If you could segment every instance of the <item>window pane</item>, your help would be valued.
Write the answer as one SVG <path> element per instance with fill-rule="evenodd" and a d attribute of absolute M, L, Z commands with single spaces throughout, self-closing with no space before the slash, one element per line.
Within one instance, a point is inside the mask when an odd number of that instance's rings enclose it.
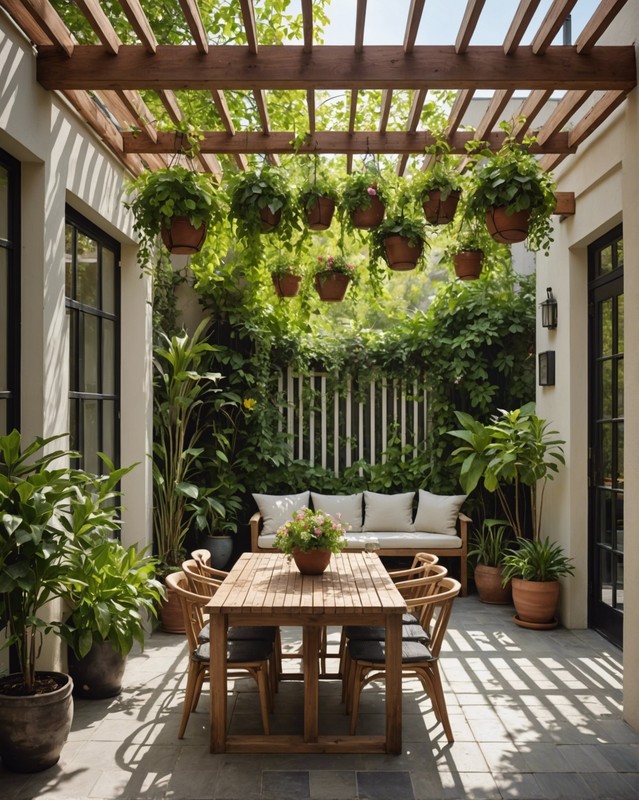
<path fill-rule="evenodd" d="M 0 435 L 5 435 L 8 433 L 7 426 L 7 401 L 0 399 Z"/>
<path fill-rule="evenodd" d="M 102 450 L 113 462 L 116 452 L 116 445 L 115 434 L 116 428 L 115 409 L 116 405 L 114 401 L 103 401 L 102 406 L 102 423 L 103 433 Z"/>
<path fill-rule="evenodd" d="M 600 494 L 600 517 L 598 529 L 598 544 L 603 544 L 611 547 L 613 542 L 612 529 L 612 513 L 613 493 L 608 491 L 602 491 Z"/>
<path fill-rule="evenodd" d="M 5 248 L 0 247 L 0 390 L 9 390 L 8 379 L 7 362 L 8 354 L 7 339 L 9 330 L 8 325 L 8 302 L 7 298 L 8 284 L 8 255 Z"/>
<path fill-rule="evenodd" d="M 115 314 L 115 256 L 113 252 L 104 246 L 102 249 L 102 299 L 101 308 L 106 312 Z"/>
<path fill-rule="evenodd" d="M 623 556 L 616 556 L 616 580 L 615 584 L 616 590 L 616 608 L 622 612 L 624 608 L 624 567 Z"/>
<path fill-rule="evenodd" d="M 72 451 L 79 451 L 80 445 L 78 439 L 78 429 L 79 421 L 78 412 L 79 400 L 71 399 L 69 402 L 69 446 Z"/>
<path fill-rule="evenodd" d="M 68 298 L 75 299 L 73 293 L 73 227 L 67 224 L 65 227 L 65 293 Z"/>
<path fill-rule="evenodd" d="M 599 577 L 600 587 L 600 600 L 607 605 L 612 605 L 612 561 L 610 551 L 600 550 L 599 569 L 600 573 Z"/>
<path fill-rule="evenodd" d="M 115 394 L 115 323 L 109 320 L 103 319 L 102 322 L 102 394 Z"/>
<path fill-rule="evenodd" d="M 98 308 L 98 278 L 97 243 L 92 239 L 78 232 L 76 244 L 77 274 L 76 278 L 77 290 L 77 300 L 83 304 Z"/>
<path fill-rule="evenodd" d="M 617 361 L 617 412 L 616 416 L 620 417 L 624 417 L 624 360 Z"/>
<path fill-rule="evenodd" d="M 8 240 L 9 236 L 8 225 L 8 208 L 9 198 L 8 194 L 9 190 L 9 175 L 7 169 L 4 167 L 0 166 L 0 238 Z"/>
<path fill-rule="evenodd" d="M 613 300 L 610 298 L 601 302 L 601 355 L 609 355 L 613 353 L 612 330 L 612 306 Z"/>
<path fill-rule="evenodd" d="M 617 464 L 616 485 L 621 488 L 623 488 L 624 482 L 624 427 L 623 422 L 616 423 L 617 447 Z"/>
<path fill-rule="evenodd" d="M 617 353 L 624 353 L 624 296 L 620 295 L 617 300 L 618 326 L 618 338 Z"/>
<path fill-rule="evenodd" d="M 617 242 L 617 267 L 622 267 L 624 264 L 624 248 L 623 241 L 622 239 Z"/>
<path fill-rule="evenodd" d="M 84 313 L 83 318 L 83 337 L 82 348 L 81 379 L 80 391 L 96 393 L 99 391 L 98 380 L 98 332 L 99 318 Z"/>
<path fill-rule="evenodd" d="M 97 455 L 99 444 L 98 431 L 99 433 L 98 402 L 94 400 L 85 400 L 82 402 L 83 412 L 83 422 L 84 442 L 83 451 L 84 461 L 83 465 L 86 470 L 99 475 L 101 463 Z"/>
<path fill-rule="evenodd" d="M 612 245 L 609 245 L 600 251 L 599 255 L 598 274 L 601 275 L 609 272 L 612 270 L 613 262 L 613 256 Z"/>
<path fill-rule="evenodd" d="M 601 418 L 608 419 L 612 417 L 612 380 L 613 362 L 609 360 L 600 363 L 602 375 L 601 398 Z"/>

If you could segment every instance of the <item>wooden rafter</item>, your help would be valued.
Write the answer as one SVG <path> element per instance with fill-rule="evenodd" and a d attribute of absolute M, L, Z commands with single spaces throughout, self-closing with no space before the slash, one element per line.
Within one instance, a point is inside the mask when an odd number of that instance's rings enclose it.
<path fill-rule="evenodd" d="M 208 39 L 196 0 L 179 0 L 181 8 L 186 20 L 198 51 L 202 53 L 207 53 L 209 49 Z"/>
<path fill-rule="evenodd" d="M 446 132 L 448 136 L 455 134 L 461 123 L 471 101 L 473 96 L 473 91 L 469 90 L 462 90 L 457 93 L 446 126 Z"/>
<path fill-rule="evenodd" d="M 51 39 L 37 22 L 33 15 L 30 13 L 20 0 L 0 0 L 0 7 L 3 7 L 9 15 L 24 32 L 30 40 L 32 42 L 40 46 L 53 44 Z"/>
<path fill-rule="evenodd" d="M 513 134 L 518 141 L 522 141 L 533 122 L 552 95 L 552 90 L 548 89 L 546 90 L 538 90 L 530 93 L 517 112 L 514 116 Z"/>
<path fill-rule="evenodd" d="M 315 94 L 313 90 L 307 90 L 307 104 L 309 127 L 309 131 L 311 134 L 315 132 L 316 126 L 315 99 Z"/>
<path fill-rule="evenodd" d="M 75 45 L 68 28 L 48 0 L 7 0 L 2 0 L 2 4 L 14 18 L 24 18 L 24 13 L 28 14 L 35 24 L 34 33 L 40 28 L 52 43 L 52 47 L 62 52 L 65 57 L 70 57 L 74 51 Z"/>
<path fill-rule="evenodd" d="M 532 50 L 537 55 L 543 54 L 547 51 L 555 37 L 563 25 L 566 19 L 578 0 L 554 0 L 545 17 L 541 24 L 539 29 L 532 42 Z"/>
<path fill-rule="evenodd" d="M 466 51 L 474 32 L 481 13 L 485 4 L 485 0 L 468 0 L 465 12 L 455 44 L 455 49 L 458 54 Z"/>
<path fill-rule="evenodd" d="M 530 47 L 519 47 L 514 55 L 505 56 L 500 47 L 484 46 L 471 47 L 460 57 L 452 47 L 417 46 L 408 57 L 396 46 L 369 46 L 354 58 L 352 48 L 343 46 L 323 46 L 306 55 L 300 46 L 263 46 L 258 56 L 247 56 L 245 49 L 235 46 L 219 46 L 202 55 L 195 46 L 160 46 L 154 56 L 138 46 L 122 46 L 116 59 L 98 45 L 76 45 L 72 57 L 67 58 L 54 47 L 41 47 L 37 57 L 37 79 L 46 89 L 86 88 L 189 89 L 365 89 L 369 88 L 438 89 L 543 89 L 548 88 L 605 91 L 632 89 L 637 84 L 634 46 L 599 46 L 587 54 L 577 55 L 574 48 L 551 47 L 542 58 L 534 55 Z"/>
<path fill-rule="evenodd" d="M 348 133 L 349 137 L 353 136 L 355 132 L 355 125 L 357 109 L 358 93 L 357 89 L 350 92 L 349 122 L 348 127 Z M 353 166 L 353 152 L 347 152 L 347 173 L 350 174 Z M 365 152 L 368 152 L 368 143 L 367 148 Z"/>
<path fill-rule="evenodd" d="M 408 133 L 412 133 L 416 132 L 419 125 L 420 120 L 427 93 L 427 89 L 421 89 L 414 93 L 407 123 L 407 129 Z M 409 158 L 409 154 L 403 154 L 399 159 L 396 170 L 398 177 L 403 175 Z"/>
<path fill-rule="evenodd" d="M 304 52 L 309 53 L 312 51 L 313 43 L 313 21 L 312 0 L 301 0 L 301 6 L 303 21 Z"/>
<path fill-rule="evenodd" d="M 105 48 L 114 55 L 117 55 L 121 42 L 109 19 L 104 12 L 98 0 L 74 0 L 76 4 L 80 9 L 89 22 L 92 28 Z"/>
<path fill-rule="evenodd" d="M 367 0 L 357 0 L 357 6 L 355 30 L 355 40 L 354 49 L 356 53 L 361 53 L 363 48 L 366 14 Z"/>
<path fill-rule="evenodd" d="M 249 52 L 257 55 L 258 49 L 257 28 L 253 0 L 240 0 L 242 19 L 246 35 Z"/>
<path fill-rule="evenodd" d="M 222 91 L 213 89 L 211 92 L 211 96 L 226 132 L 231 135 L 235 135 L 235 127 L 233 123 L 224 93 Z M 243 154 L 238 153 L 233 156 L 239 168 L 245 172 L 248 168 L 248 162 L 246 158 Z"/>
<path fill-rule="evenodd" d="M 140 4 L 139 0 L 119 0 L 121 6 L 126 16 L 144 48 L 147 52 L 153 54 L 157 51 L 158 45 L 157 41 L 149 22 Z"/>
<path fill-rule="evenodd" d="M 387 128 L 391 108 L 393 92 L 389 89 L 382 90 L 380 115 L 379 132 L 381 133 L 385 133 Z"/>
<path fill-rule="evenodd" d="M 161 91 L 159 95 L 167 112 L 173 123 L 177 125 L 185 118 L 176 96 L 170 91 Z M 213 173 L 217 177 L 222 176 L 222 168 L 216 155 L 199 153 L 197 158 L 205 171 Z M 174 145 L 173 154 L 177 149 L 175 146 L 175 134 L 173 134 L 174 138 Z"/>
<path fill-rule="evenodd" d="M 542 0 L 521 0 L 505 38 L 503 46 L 504 53 L 507 55 L 514 53 L 519 46 L 524 35 L 541 1 Z"/>
<path fill-rule="evenodd" d="M 590 92 L 568 92 L 557 105 L 550 117 L 537 134 L 537 141 L 542 145 L 554 134 L 562 129 L 573 115 L 586 101 L 590 95 Z"/>
<path fill-rule="evenodd" d="M 116 93 L 122 102 L 129 110 L 137 126 L 145 130 L 151 138 L 157 140 L 157 132 L 153 123 L 153 115 L 146 105 L 140 94 L 137 92 L 129 90 L 117 90 Z"/>
<path fill-rule="evenodd" d="M 403 48 L 405 53 L 409 53 L 413 50 L 418 32 L 425 2 L 425 0 L 411 0 L 411 3 L 408 15 Z"/>
<path fill-rule="evenodd" d="M 487 109 L 476 130 L 475 135 L 477 139 L 483 139 L 487 133 L 491 131 L 496 123 L 500 120 L 502 113 L 513 94 L 513 90 L 501 90 L 495 92 Z"/>
<path fill-rule="evenodd" d="M 576 42 L 576 49 L 578 53 L 585 53 L 590 51 L 613 20 L 625 5 L 628 0 L 603 0 L 595 10 L 591 18 L 585 26 Z"/>
<path fill-rule="evenodd" d="M 266 92 L 263 90 L 255 90 L 253 93 L 255 100 L 262 129 L 262 133 L 266 136 L 270 136 L 270 120 L 267 107 Z M 265 151 L 272 164 L 276 165 L 280 164 L 276 154 L 275 151 Z"/>

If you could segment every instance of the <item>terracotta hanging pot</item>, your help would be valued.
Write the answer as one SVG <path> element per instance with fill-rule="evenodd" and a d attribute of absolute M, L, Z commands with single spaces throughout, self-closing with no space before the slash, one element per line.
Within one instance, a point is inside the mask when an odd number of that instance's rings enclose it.
<path fill-rule="evenodd" d="M 383 242 L 388 264 L 391 269 L 398 271 L 407 271 L 415 268 L 423 249 L 422 243 L 416 246 L 411 245 L 406 237 L 398 235 L 392 235 L 386 237 Z"/>
<path fill-rule="evenodd" d="M 368 229 L 376 227 L 381 224 L 385 213 L 385 205 L 377 195 L 370 196 L 371 204 L 369 207 L 356 209 L 351 214 L 351 220 L 354 227 L 361 229 Z"/>
<path fill-rule="evenodd" d="M 305 552 L 296 548 L 292 555 L 299 572 L 305 575 L 319 575 L 323 573 L 329 565 L 332 555 L 331 551 L 323 550 L 312 550 Z"/>
<path fill-rule="evenodd" d="M 344 299 L 350 281 L 350 277 L 341 273 L 336 273 L 328 270 L 320 272 L 315 275 L 315 285 L 321 300 L 329 302 L 338 302 Z"/>
<path fill-rule="evenodd" d="M 506 213 L 505 207 L 496 207 L 488 210 L 486 214 L 486 224 L 489 232 L 494 240 L 500 243 L 507 244 L 522 242 L 528 237 L 530 210 L 528 209 L 510 215 Z"/>
<path fill-rule="evenodd" d="M 440 190 L 435 190 L 428 193 L 428 199 L 423 202 L 423 208 L 426 219 L 430 224 L 437 225 L 449 223 L 454 217 L 460 197 L 460 192 L 454 191 L 449 193 L 446 199 L 442 199 Z"/>
<path fill-rule="evenodd" d="M 306 209 L 307 226 L 312 230 L 325 230 L 329 228 L 335 211 L 335 201 L 330 198 L 324 197 L 317 197 L 314 205 L 310 208 Z"/>
<path fill-rule="evenodd" d="M 274 213 L 267 207 L 260 209 L 260 216 L 263 233 L 268 233 L 274 230 L 279 225 L 281 218 L 281 209 L 279 209 Z"/>
<path fill-rule="evenodd" d="M 280 274 L 272 273 L 272 280 L 277 296 L 282 298 L 295 297 L 299 292 L 301 281 L 301 277 L 296 275 L 286 274 Z"/>
<path fill-rule="evenodd" d="M 453 260 L 456 276 L 461 280 L 473 280 L 479 278 L 482 271 L 483 261 L 483 252 L 479 250 L 474 250 L 470 251 L 461 251 L 454 256 Z"/>
<path fill-rule="evenodd" d="M 474 569 L 474 580 L 481 602 L 488 604 L 510 604 L 512 601 L 512 588 L 510 581 L 505 588 L 502 585 L 502 571 L 501 567 L 489 566 L 482 564 L 477 564 Z"/>
<path fill-rule="evenodd" d="M 518 578 L 513 578 L 512 583 L 513 602 L 516 613 L 515 622 L 522 627 L 537 629 L 550 629 L 556 627 L 558 623 L 556 616 L 560 593 L 560 581 L 529 581 Z"/>
<path fill-rule="evenodd" d="M 187 255 L 199 252 L 206 238 L 207 226 L 203 224 L 197 228 L 192 225 L 187 217 L 183 216 L 173 217 L 169 228 L 163 226 L 160 231 L 162 242 L 170 253 L 181 255 Z"/>

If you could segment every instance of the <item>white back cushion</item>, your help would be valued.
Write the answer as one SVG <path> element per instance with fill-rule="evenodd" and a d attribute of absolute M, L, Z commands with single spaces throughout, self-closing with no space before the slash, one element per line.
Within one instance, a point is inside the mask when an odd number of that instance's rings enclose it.
<path fill-rule="evenodd" d="M 311 496 L 313 507 L 315 511 L 322 511 L 333 517 L 346 526 L 350 526 L 349 530 L 355 532 L 361 532 L 362 528 L 362 509 L 363 493 L 359 493 L 350 495 L 327 495 L 311 492 Z"/>
<path fill-rule="evenodd" d="M 412 506 L 415 493 L 411 492 L 389 495 L 367 491 L 364 491 L 365 511 L 363 531 L 377 532 L 382 531 L 414 531 L 412 517 Z"/>
<path fill-rule="evenodd" d="M 255 500 L 263 520 L 262 535 L 274 534 L 284 523 L 291 519 L 294 513 L 301 508 L 309 506 L 310 498 L 310 492 L 306 491 L 297 494 L 289 495 L 252 494 Z"/>
<path fill-rule="evenodd" d="M 462 505 L 467 495 L 447 496 L 436 495 L 420 488 L 418 505 L 414 525 L 416 531 L 444 534 L 456 536 L 456 521 Z"/>

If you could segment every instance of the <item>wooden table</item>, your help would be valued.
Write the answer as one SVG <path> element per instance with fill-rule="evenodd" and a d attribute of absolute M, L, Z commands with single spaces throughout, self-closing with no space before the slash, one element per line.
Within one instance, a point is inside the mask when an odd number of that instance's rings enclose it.
<path fill-rule="evenodd" d="M 401 619 L 407 607 L 377 555 L 364 553 L 335 553 L 326 572 L 320 576 L 302 576 L 293 563 L 280 553 L 244 553 L 209 603 L 211 651 L 210 672 L 211 699 L 210 742 L 211 752 L 334 752 L 339 753 L 384 752 L 397 754 L 401 752 Z M 227 672 L 226 667 L 227 629 L 231 625 L 301 626 L 303 631 L 304 711 L 304 735 L 227 735 Z M 321 628 L 326 626 L 384 625 L 386 629 L 386 736 L 355 735 L 319 735 L 319 657 Z"/>

